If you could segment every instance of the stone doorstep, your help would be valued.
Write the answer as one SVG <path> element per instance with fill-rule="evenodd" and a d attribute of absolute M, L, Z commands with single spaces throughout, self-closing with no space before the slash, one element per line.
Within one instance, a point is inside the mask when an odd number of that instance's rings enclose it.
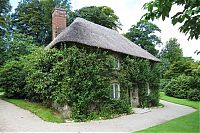
<path fill-rule="evenodd" d="M 151 112 L 151 109 L 149 108 L 134 108 L 133 111 L 135 114 L 142 114 L 146 113 Z"/>

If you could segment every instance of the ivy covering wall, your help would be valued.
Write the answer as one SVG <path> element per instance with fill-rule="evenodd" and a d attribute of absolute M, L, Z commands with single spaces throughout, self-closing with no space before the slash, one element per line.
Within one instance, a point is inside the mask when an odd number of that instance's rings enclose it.
<path fill-rule="evenodd" d="M 130 101 L 128 93 L 129 89 L 133 87 L 133 83 L 137 83 L 139 88 L 139 98 L 141 107 L 158 106 L 158 88 L 159 74 L 156 70 L 157 65 L 146 60 L 133 58 L 123 55 L 121 57 L 119 70 L 113 69 L 113 62 L 115 58 L 112 53 L 100 49 L 82 48 L 76 46 L 72 46 L 61 50 L 54 49 L 44 50 L 40 48 L 36 50 L 30 55 L 22 57 L 18 62 L 14 61 L 9 62 L 0 69 L 0 86 L 5 90 L 5 94 L 7 97 L 24 98 L 31 101 L 40 102 L 51 107 L 55 103 L 61 106 L 68 105 L 71 109 L 70 118 L 77 121 L 83 121 L 95 119 L 105 119 L 114 117 L 116 115 L 126 113 L 130 113 L 131 111 Z M 117 101 L 112 98 L 112 88 L 111 81 L 116 80 L 120 85 L 120 97 Z M 151 90 L 150 94 L 147 96 L 147 88 L 146 86 L 148 82 Z"/>

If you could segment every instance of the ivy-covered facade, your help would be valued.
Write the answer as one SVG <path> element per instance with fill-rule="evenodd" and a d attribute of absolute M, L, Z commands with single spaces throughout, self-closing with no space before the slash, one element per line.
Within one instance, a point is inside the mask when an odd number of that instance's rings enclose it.
<path fill-rule="evenodd" d="M 45 47 L 45 50 L 56 49 L 62 53 L 64 57 L 63 58 L 65 62 L 61 73 L 65 72 L 65 74 L 60 77 L 59 84 L 54 93 L 52 102 L 54 107 L 64 112 L 64 116 L 72 118 L 76 120 L 82 120 L 113 117 L 119 114 L 127 113 L 131 113 L 133 107 L 149 107 L 158 105 L 158 84 L 159 72 L 156 71 L 158 59 L 146 51 L 115 31 L 91 22 L 81 18 L 74 19 L 76 20 L 65 29 L 65 21 L 58 21 L 65 17 L 65 12 L 61 9 L 55 9 L 52 17 L 55 18 L 52 22 L 52 32 L 57 34 L 51 43 Z M 60 71 L 60 65 L 57 69 Z"/>
<path fill-rule="evenodd" d="M 15 61 L 8 62 L 4 67 L 0 68 L 0 87 L 6 90 L 5 94 L 7 97 L 28 99 L 28 100 L 41 103 L 54 108 L 62 112 L 63 117 L 77 121 L 85 121 L 95 119 L 106 119 L 115 117 L 121 114 L 128 114 L 132 112 L 132 108 L 137 107 L 146 107 L 157 106 L 159 102 L 158 84 L 159 80 L 159 73 L 157 67 L 158 59 L 126 38 L 115 31 L 80 18 L 75 19 L 75 21 L 66 28 L 62 29 L 65 22 L 58 23 L 61 16 L 65 17 L 63 10 L 58 9 L 54 11 L 55 19 L 52 31 L 55 33 L 55 37 L 50 44 L 45 47 L 45 49 L 37 48 L 30 54 Z"/>
<path fill-rule="evenodd" d="M 147 107 L 158 106 L 159 100 L 159 93 L 158 89 L 159 81 L 159 75 L 157 63 L 148 60 L 114 52 L 101 49 L 83 46 L 79 44 L 75 43 L 62 43 L 57 45 L 60 51 L 67 55 L 67 61 L 72 63 L 73 61 L 74 65 L 70 64 L 66 65 L 65 71 L 71 70 L 71 72 L 67 74 L 67 78 L 71 79 L 64 91 L 62 92 L 63 88 L 59 87 L 60 89 L 56 95 L 60 95 L 61 92 L 66 93 L 68 90 L 72 96 L 78 95 L 78 97 L 71 99 L 67 95 L 63 96 L 66 98 L 60 97 L 61 101 L 58 99 L 54 99 L 59 105 L 68 106 L 65 114 L 74 116 L 79 117 L 84 114 L 77 114 L 77 112 L 82 113 L 87 111 L 86 119 L 97 116 L 101 118 L 113 117 L 112 115 L 127 113 L 131 113 L 134 107 Z M 74 102 L 73 99 L 79 100 Z M 66 101 L 71 101 L 71 103 Z"/>

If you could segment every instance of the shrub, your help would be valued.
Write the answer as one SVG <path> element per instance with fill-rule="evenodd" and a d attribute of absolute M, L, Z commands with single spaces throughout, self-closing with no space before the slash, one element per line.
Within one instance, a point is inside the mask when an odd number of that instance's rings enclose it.
<path fill-rule="evenodd" d="M 200 101 L 200 89 L 198 88 L 194 88 L 196 89 L 190 89 L 188 93 L 188 99 L 194 101 Z"/>
<path fill-rule="evenodd" d="M 0 85 L 5 91 L 5 96 L 9 97 L 22 98 L 24 97 L 23 90 L 21 89 L 23 89 L 25 85 L 25 81 L 26 73 L 23 69 L 23 64 L 19 63 L 21 62 L 13 61 L 9 61 L 11 62 L 7 62 L 4 66 L 0 68 Z"/>
<path fill-rule="evenodd" d="M 165 87 L 165 91 L 166 95 L 171 96 L 178 98 L 187 98 L 188 94 L 189 89 L 190 91 L 192 78 L 191 76 L 180 75 L 180 76 L 176 78 L 171 80 L 169 84 Z"/>
<path fill-rule="evenodd" d="M 174 97 L 187 99 L 187 98 L 191 100 L 199 100 L 199 89 L 198 89 L 200 86 L 199 87 L 200 79 L 199 77 L 191 76 L 180 75 L 179 77 L 172 79 L 171 80 L 165 87 L 165 93 L 166 95 Z"/>
<path fill-rule="evenodd" d="M 171 81 L 169 79 L 161 79 L 159 85 L 159 90 L 162 91 L 166 91 L 164 90 L 165 86 Z"/>

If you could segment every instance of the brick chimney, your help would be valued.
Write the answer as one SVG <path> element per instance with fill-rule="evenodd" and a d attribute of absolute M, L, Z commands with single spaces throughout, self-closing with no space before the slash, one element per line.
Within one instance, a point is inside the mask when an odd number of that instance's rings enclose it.
<path fill-rule="evenodd" d="M 64 9 L 60 8 L 56 8 L 53 10 L 52 17 L 52 40 L 60 33 L 66 28 L 66 11 Z"/>

